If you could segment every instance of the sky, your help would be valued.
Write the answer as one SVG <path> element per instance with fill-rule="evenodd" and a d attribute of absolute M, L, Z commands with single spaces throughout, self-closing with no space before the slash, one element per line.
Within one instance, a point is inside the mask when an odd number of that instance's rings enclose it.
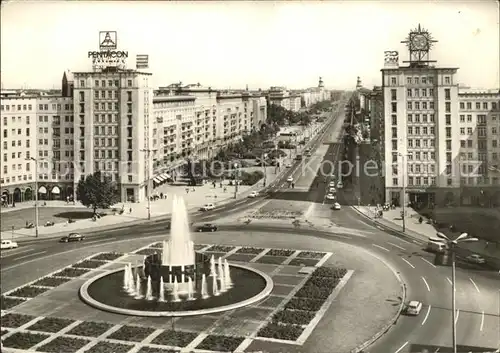
<path fill-rule="evenodd" d="M 354 89 L 358 75 L 366 88 L 380 83 L 385 50 L 398 50 L 401 60 L 407 60 L 408 54 L 405 44 L 400 43 L 419 23 L 438 40 L 430 54 L 440 67 L 459 67 L 458 78 L 461 84 L 476 88 L 499 88 L 499 20 L 498 2 L 494 0 L 449 1 L 321 1 L 196 2 L 100 1 L 37 1 L 2 1 L 1 22 L 1 88 L 59 88 L 63 70 L 87 71 L 92 67 L 86 52 L 98 49 L 100 31 L 118 31 L 118 48 L 129 52 L 129 68 L 135 67 L 135 54 L 149 54 L 154 86 L 164 86 L 174 82 L 196 83 L 217 88 L 267 88 L 271 86 L 284 86 L 297 89 L 316 86 L 320 75 L 329 89 Z"/>

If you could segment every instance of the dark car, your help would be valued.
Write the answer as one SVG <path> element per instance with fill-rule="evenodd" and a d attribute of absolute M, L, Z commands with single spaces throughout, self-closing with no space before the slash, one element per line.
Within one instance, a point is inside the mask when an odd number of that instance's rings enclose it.
<path fill-rule="evenodd" d="M 60 242 L 64 242 L 81 241 L 85 239 L 85 237 L 84 236 L 78 233 L 71 233 L 67 236 L 65 236 L 60 239 Z"/>
<path fill-rule="evenodd" d="M 207 223 L 200 226 L 196 227 L 196 231 L 201 232 L 212 232 L 217 231 L 218 227 L 214 224 Z"/>
<path fill-rule="evenodd" d="M 171 228 L 171 221 L 167 221 L 165 225 L 165 229 L 170 230 Z"/>

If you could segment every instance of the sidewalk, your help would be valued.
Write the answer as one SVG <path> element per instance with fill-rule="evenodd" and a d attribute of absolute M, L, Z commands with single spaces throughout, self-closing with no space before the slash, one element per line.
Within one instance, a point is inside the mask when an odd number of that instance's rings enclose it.
<path fill-rule="evenodd" d="M 430 237 L 436 237 L 437 230 L 431 225 L 424 222 L 421 225 L 418 221 L 419 215 L 412 208 L 406 208 L 405 234 L 412 237 L 427 243 Z M 400 216 L 402 208 L 397 208 L 393 210 L 385 211 L 383 214 L 383 218 L 374 218 L 375 207 L 357 206 L 352 206 L 352 208 L 367 217 L 371 219 L 376 223 L 399 232 L 402 232 L 402 220 Z M 461 243 L 459 247 L 480 255 L 500 260 L 500 246 L 495 246 L 495 244 L 488 244 L 483 240 L 478 240 L 480 241 L 469 243 Z"/>
<path fill-rule="evenodd" d="M 217 183 L 215 189 L 211 183 L 195 187 L 193 192 L 193 187 L 189 187 L 189 192 L 186 192 L 186 187 L 165 185 L 154 190 L 156 194 L 163 193 L 167 198 L 151 202 L 151 218 L 157 218 L 170 215 L 172 211 L 172 195 L 178 195 L 183 197 L 187 208 L 190 212 L 195 211 L 205 204 L 210 203 L 220 206 L 234 201 L 235 187 L 227 185 L 229 181 L 225 181 L 222 188 Z M 148 214 L 148 205 L 146 201 L 139 203 L 120 203 L 111 207 L 119 209 L 124 208 L 126 213 L 113 215 L 111 210 L 107 210 L 108 214 L 94 222 L 90 219 L 78 220 L 73 223 L 58 223 L 50 227 L 39 226 L 39 237 L 51 237 L 60 233 L 89 231 L 121 225 L 138 223 L 147 220 Z M 0 238 L 18 240 L 35 237 L 35 229 L 25 229 L 0 232 Z M 257 191 L 263 188 L 263 178 L 253 186 L 239 185 L 236 199 L 240 200 L 248 197 L 251 191 Z M 280 174 L 275 167 L 266 167 L 266 185 L 274 181 Z M 61 201 L 48 201 L 45 207 L 83 207 L 78 203 L 73 206 Z M 15 208 L 8 209 L 4 212 L 10 212 L 26 208 L 32 208 L 34 204 L 30 202 Z M 256 169 L 254 167 L 244 169 Z M 260 171 L 263 167 L 258 167 Z"/>

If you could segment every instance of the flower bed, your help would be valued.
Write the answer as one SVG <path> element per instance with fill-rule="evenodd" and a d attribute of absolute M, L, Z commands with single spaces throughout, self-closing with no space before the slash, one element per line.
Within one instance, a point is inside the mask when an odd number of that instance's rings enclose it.
<path fill-rule="evenodd" d="M 206 244 L 195 244 L 194 247 L 195 250 L 200 250 L 207 247 L 208 246 L 210 245 Z"/>
<path fill-rule="evenodd" d="M 256 262 L 259 263 L 269 264 L 280 265 L 287 259 L 286 257 L 270 256 L 269 256 L 266 255 L 259 258 L 258 258 Z"/>
<path fill-rule="evenodd" d="M 264 255 L 269 256 L 280 256 L 287 257 L 291 256 L 295 252 L 294 250 L 286 249 L 271 249 Z"/>
<path fill-rule="evenodd" d="M 75 278 L 83 275 L 89 272 L 91 270 L 87 269 L 67 267 L 60 271 L 54 274 L 53 275 L 53 276 L 62 277 L 66 277 Z"/>
<path fill-rule="evenodd" d="M 261 252 L 265 250 L 266 249 L 260 248 L 248 247 L 245 247 L 241 248 L 235 253 L 240 254 L 254 254 L 256 255 L 261 253 Z"/>
<path fill-rule="evenodd" d="M 310 298 L 324 301 L 328 298 L 331 293 L 333 288 L 329 287 L 325 287 L 317 286 L 313 284 L 309 283 L 306 283 L 295 295 L 295 297 Z"/>
<path fill-rule="evenodd" d="M 219 336 L 217 335 L 209 335 L 196 347 L 197 349 L 210 350 L 220 352 L 234 352 L 239 345 L 243 342 L 244 338 L 242 337 Z"/>
<path fill-rule="evenodd" d="M 125 341 L 129 341 L 140 342 L 143 340 L 155 331 L 155 328 L 136 326 L 122 326 L 120 329 L 114 332 L 109 336 L 107 338 Z"/>
<path fill-rule="evenodd" d="M 179 347 L 184 348 L 199 335 L 197 333 L 178 331 L 168 331 L 164 331 L 151 342 L 152 344 L 161 345 L 165 345 Z"/>
<path fill-rule="evenodd" d="M 25 299 L 15 298 L 11 298 L 3 296 L 0 297 L 0 302 L 1 310 L 7 310 L 12 308 L 25 302 L 26 301 Z"/>
<path fill-rule="evenodd" d="M 298 255 L 297 257 L 300 258 L 321 259 L 327 254 L 322 252 L 305 251 L 301 251 Z"/>
<path fill-rule="evenodd" d="M 98 322 L 84 321 L 69 331 L 68 334 L 79 336 L 94 337 L 98 337 L 115 325 L 103 322 Z"/>
<path fill-rule="evenodd" d="M 22 287 L 9 294 L 11 296 L 26 298 L 33 298 L 49 290 L 49 288 L 36 287 L 29 285 Z"/>
<path fill-rule="evenodd" d="M 49 335 L 45 334 L 32 333 L 24 332 L 17 332 L 2 340 L 3 347 L 8 348 L 12 348 L 17 349 L 26 350 L 41 342 L 49 337 Z"/>
<path fill-rule="evenodd" d="M 46 317 L 36 322 L 32 325 L 27 328 L 27 330 L 44 332 L 51 333 L 56 333 L 74 322 L 74 320 L 50 317 Z"/>
<path fill-rule="evenodd" d="M 179 350 L 169 349 L 165 349 L 153 347 L 144 346 L 136 353 L 177 353 L 181 352 Z"/>
<path fill-rule="evenodd" d="M 90 340 L 60 336 L 47 343 L 36 349 L 39 351 L 50 353 L 58 353 L 62 352 L 67 353 L 73 353 L 77 351 L 84 346 L 90 342 Z"/>
<path fill-rule="evenodd" d="M 56 277 L 44 277 L 32 284 L 38 286 L 55 287 L 59 286 L 71 280 L 70 278 Z"/>
<path fill-rule="evenodd" d="M 156 243 L 152 244 L 148 247 L 153 248 L 163 248 L 163 242 L 158 242 Z"/>
<path fill-rule="evenodd" d="M 302 333 L 304 329 L 300 326 L 289 324 L 284 324 L 273 322 L 269 322 L 266 326 L 259 330 L 258 336 L 283 340 L 295 341 L 299 338 Z"/>
<path fill-rule="evenodd" d="M 11 328 L 18 328 L 22 326 L 35 319 L 36 318 L 35 316 L 20 314 L 14 313 L 10 313 L 1 317 L 1 323 L 2 327 Z"/>
<path fill-rule="evenodd" d="M 72 268 L 76 268 L 93 269 L 100 267 L 108 263 L 106 261 L 98 260 L 85 260 L 80 262 L 79 262 L 72 265 Z"/>
<path fill-rule="evenodd" d="M 343 268 L 318 267 L 313 273 L 312 276 L 315 277 L 330 277 L 341 278 L 347 273 L 347 269 Z"/>
<path fill-rule="evenodd" d="M 142 255 L 151 255 L 155 253 L 161 254 L 162 253 L 161 249 L 157 248 L 144 248 L 146 249 L 142 249 L 136 252 L 135 253 L 135 254 Z"/>
<path fill-rule="evenodd" d="M 127 344 L 111 343 L 113 342 L 100 341 L 95 345 L 84 352 L 87 353 L 127 353 L 134 346 L 132 345 Z"/>
<path fill-rule="evenodd" d="M 98 254 L 92 257 L 91 260 L 102 261 L 113 261 L 123 256 L 124 255 L 123 253 L 115 252 L 108 252 L 104 253 Z"/>
<path fill-rule="evenodd" d="M 308 267 L 312 267 L 316 266 L 319 261 L 318 259 L 304 258 L 293 258 L 288 264 L 288 265 L 293 266 L 297 266 L 304 267 L 304 266 Z"/>
<path fill-rule="evenodd" d="M 316 313 L 307 311 L 299 310 L 282 310 L 275 314 L 272 319 L 272 322 L 277 322 L 298 325 L 307 325 L 315 317 Z"/>
<path fill-rule="evenodd" d="M 214 245 L 205 251 L 208 252 L 219 252 L 226 253 L 234 249 L 234 246 L 215 245 Z"/>
<path fill-rule="evenodd" d="M 304 298 L 292 297 L 289 302 L 285 304 L 285 309 L 298 310 L 303 310 L 307 311 L 316 312 L 320 309 L 324 302 L 323 300 L 308 299 Z"/>

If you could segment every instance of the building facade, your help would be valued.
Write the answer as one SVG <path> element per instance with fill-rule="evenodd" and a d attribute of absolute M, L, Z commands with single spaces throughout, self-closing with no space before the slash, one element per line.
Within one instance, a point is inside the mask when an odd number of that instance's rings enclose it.
<path fill-rule="evenodd" d="M 419 27 L 411 31 L 407 41 L 410 55 L 409 65 L 399 66 L 397 52 L 386 52 L 386 65 L 382 70 L 383 107 L 384 111 L 383 129 L 385 170 L 385 193 L 386 201 L 399 205 L 403 203 L 423 207 L 435 204 L 442 205 L 477 204 L 500 205 L 500 197 L 497 170 L 494 158 L 498 158 L 498 135 L 498 115 L 499 97 L 498 93 L 473 93 L 460 92 L 456 74 L 459 68 L 440 68 L 433 65 L 434 61 L 428 60 L 428 55 L 434 41 L 428 32 Z"/>

